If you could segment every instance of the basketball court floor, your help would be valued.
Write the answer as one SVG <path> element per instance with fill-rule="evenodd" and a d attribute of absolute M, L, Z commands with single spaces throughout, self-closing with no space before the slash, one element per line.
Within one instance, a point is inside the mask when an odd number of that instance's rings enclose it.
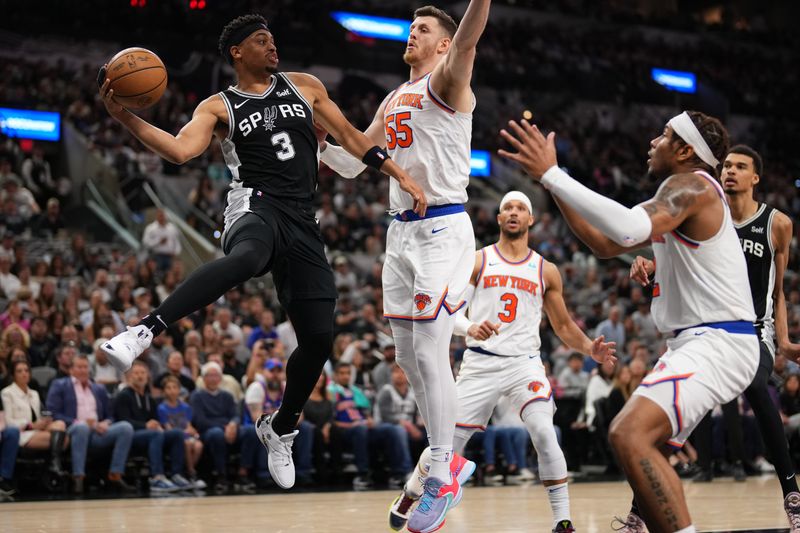
<path fill-rule="evenodd" d="M 4 533 L 57 532 L 61 533 L 154 532 L 231 533 L 240 532 L 279 533 L 293 532 L 312 533 L 366 533 L 390 531 L 386 521 L 386 511 L 395 493 L 387 491 L 362 492 L 294 493 L 250 496 L 178 497 L 155 499 L 91 500 L 0 504 L 0 530 Z M 712 532 L 788 532 L 777 482 L 774 477 L 750 478 L 745 484 L 724 479 L 704 484 L 686 483 L 685 488 L 692 514 L 699 531 Z M 468 487 L 461 505 L 450 513 L 443 532 L 546 533 L 550 531 L 550 511 L 541 485 L 514 487 Z M 610 532 L 613 515 L 626 515 L 630 502 L 630 490 L 621 482 L 607 483 L 577 483 L 570 486 L 574 524 L 581 533 Z"/>

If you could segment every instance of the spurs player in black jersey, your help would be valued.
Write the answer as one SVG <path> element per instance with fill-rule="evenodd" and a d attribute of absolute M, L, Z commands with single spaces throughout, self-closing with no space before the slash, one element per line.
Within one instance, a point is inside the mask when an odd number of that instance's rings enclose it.
<path fill-rule="evenodd" d="M 784 505 L 793 533 L 800 533 L 800 495 L 780 415 L 768 392 L 768 381 L 771 374 L 776 351 L 795 361 L 800 354 L 800 345 L 789 342 L 783 282 L 792 234 L 792 222 L 784 213 L 755 199 L 754 192 L 763 170 L 762 157 L 753 149 L 742 144 L 731 148 L 724 161 L 720 179 L 747 264 L 750 287 L 756 314 L 756 329 L 760 339 L 760 364 L 754 381 L 744 392 L 758 422 L 763 440 L 775 467 L 783 491 Z M 638 256 L 631 269 L 632 277 L 643 284 L 648 284 L 647 273 L 652 273 L 652 262 Z M 734 424 L 740 423 L 738 415 L 738 399 L 722 407 Z M 711 425 L 707 422 L 698 427 L 694 438 L 711 440 Z M 698 442 L 698 452 L 711 447 Z"/>
<path fill-rule="evenodd" d="M 318 143 L 315 133 L 315 122 L 329 132 L 350 154 L 393 177 L 414 198 L 414 210 L 423 217 L 427 206 L 423 190 L 377 146 L 347 121 L 317 78 L 303 73 L 279 73 L 276 45 L 265 19 L 257 14 L 235 18 L 223 30 L 219 40 L 219 52 L 235 68 L 238 84 L 199 103 L 191 119 L 176 136 L 155 127 L 116 104 L 102 69 L 100 93 L 110 114 L 153 152 L 178 165 L 202 154 L 216 136 L 234 179 L 228 196 L 222 245 L 226 256 L 198 268 L 166 301 L 138 324 L 102 345 L 116 367 L 124 371 L 168 325 L 211 303 L 237 285 L 271 270 L 281 303 L 295 327 L 299 346 L 288 360 L 287 381 L 282 407 L 272 417 L 261 417 L 256 423 L 257 433 L 269 452 L 268 465 L 272 477 L 281 488 L 292 487 L 295 477 L 291 448 L 299 415 L 332 349 L 335 300 L 337 296 L 332 272 L 324 254 L 323 243 L 311 204 L 316 186 L 318 167 Z"/>

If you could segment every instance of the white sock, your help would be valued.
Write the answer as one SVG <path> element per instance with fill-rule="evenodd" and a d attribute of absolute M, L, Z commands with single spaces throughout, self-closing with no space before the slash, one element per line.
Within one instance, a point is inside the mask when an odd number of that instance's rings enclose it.
<path fill-rule="evenodd" d="M 421 455 L 419 460 L 411 476 L 406 483 L 404 490 L 407 495 L 415 499 L 419 499 L 422 495 L 423 491 L 423 482 L 429 473 L 431 465 L 430 448 L 426 448 Z"/>
<path fill-rule="evenodd" d="M 695 527 L 692 525 L 689 526 L 674 533 L 697 533 Z"/>
<path fill-rule="evenodd" d="M 561 520 L 570 520 L 570 505 L 569 498 L 568 483 L 566 482 L 560 484 L 545 486 L 553 515 L 554 529 Z"/>
<path fill-rule="evenodd" d="M 450 470 L 450 463 L 453 454 L 452 450 L 452 446 L 431 445 L 431 465 L 429 475 L 444 481 L 447 485 L 452 482 Z"/>

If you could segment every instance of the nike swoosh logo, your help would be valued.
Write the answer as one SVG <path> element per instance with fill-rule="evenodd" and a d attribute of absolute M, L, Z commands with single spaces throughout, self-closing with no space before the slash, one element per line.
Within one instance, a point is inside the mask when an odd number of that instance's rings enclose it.
<path fill-rule="evenodd" d="M 697 336 L 703 335 L 707 332 L 705 331 L 701 331 L 703 332 L 695 332 L 694 335 Z"/>
<path fill-rule="evenodd" d="M 432 234 L 435 234 L 440 232 L 448 228 L 446 227 L 443 228 L 435 229 L 432 230 Z"/>
<path fill-rule="evenodd" d="M 498 262 L 493 262 L 495 263 L 490 262 L 489 261 L 488 266 L 495 266 L 501 263 Z"/>
<path fill-rule="evenodd" d="M 785 480 L 792 480 L 795 476 L 795 474 L 793 473 L 791 474 L 785 478 L 787 479 Z"/>
<path fill-rule="evenodd" d="M 245 103 L 249 101 L 249 99 L 247 99 L 239 103 L 234 105 L 234 109 L 238 109 L 244 105 Z"/>

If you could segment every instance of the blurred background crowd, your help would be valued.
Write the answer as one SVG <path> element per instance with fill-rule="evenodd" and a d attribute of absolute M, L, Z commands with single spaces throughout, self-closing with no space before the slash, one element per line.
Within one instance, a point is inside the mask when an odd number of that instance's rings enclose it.
<path fill-rule="evenodd" d="M 162 101 L 142 116 L 175 134 L 202 98 L 229 85 L 232 74 L 214 52 L 221 25 L 238 14 L 257 10 L 269 19 L 285 70 L 307 70 L 319 76 L 354 125 L 365 128 L 385 93 L 405 79 L 401 45 L 348 34 L 329 15 L 335 9 L 409 18 L 408 2 L 330 0 L 301 19 L 293 2 L 240 1 L 195 12 L 176 2 L 90 2 L 60 7 L 66 17 L 57 25 L 37 13 L 33 3 L 14 6 L 0 24 L 0 107 L 56 111 L 63 117 L 61 142 L 30 141 L 0 134 L 0 379 L 3 405 L 0 490 L 6 498 L 67 490 L 80 495 L 97 488 L 158 493 L 197 490 L 248 492 L 271 488 L 263 448 L 255 438 L 253 419 L 280 406 L 286 359 L 296 346 L 293 328 L 281 311 L 269 276 L 246 283 L 208 307 L 169 327 L 126 376 L 118 374 L 97 346 L 156 307 L 217 246 L 229 175 L 217 143 L 201 157 L 179 168 L 152 155 L 108 117 L 97 95 L 96 70 L 114 51 L 136 43 L 157 51 L 167 64 L 171 80 Z M 501 145 L 497 132 L 507 120 L 529 110 L 540 127 L 557 131 L 559 161 L 584 183 L 631 206 L 654 191 L 644 165 L 649 142 L 681 108 L 701 108 L 723 118 L 735 142 L 753 145 L 766 159 L 758 197 L 796 219 L 800 213 L 800 168 L 792 140 L 798 138 L 798 48 L 781 13 L 752 2 L 661 2 L 500 0 L 480 45 L 474 83 L 477 98 L 472 147 L 492 152 Z M 334 352 L 305 410 L 295 451 L 299 483 L 308 486 L 400 486 L 427 440 L 404 374 L 395 364 L 391 331 L 382 311 L 381 276 L 387 217 L 387 179 L 369 170 L 355 180 L 344 180 L 322 167 L 317 195 L 318 217 L 339 291 Z M 618 342 L 620 364 L 602 369 L 562 345 L 542 320 L 542 350 L 558 407 L 555 419 L 571 472 L 576 479 L 619 475 L 604 438 L 607 426 L 666 347 L 649 314 L 650 289 L 634 285 L 628 277 L 630 257 L 599 262 L 571 235 L 544 191 L 529 184 L 518 170 L 492 157 L 490 176 L 471 178 L 469 209 L 479 247 L 493 243 L 498 235 L 496 202 L 507 189 L 520 188 L 534 197 L 536 219 L 529 245 L 560 267 L 568 308 L 585 332 Z M 468 450 L 482 465 L 478 483 L 516 483 L 535 479 L 536 460 L 524 428 L 511 407 L 500 404 L 487 431 L 476 435 Z M 713 452 L 717 474 L 759 474 L 771 470 L 748 406 L 742 400 L 739 410 L 744 447 L 730 444 L 730 428 L 716 415 Z M 798 366 L 778 355 L 772 382 L 795 457 L 800 453 L 800 381 Z M 800 338 L 800 260 L 795 232 L 785 281 L 790 338 Z M 696 72 L 701 91 L 678 96 L 651 81 L 652 66 Z M 684 476 L 699 472 L 691 446 L 672 460 Z M 450 347 L 456 376 L 465 344 L 455 337 Z M 464 2 L 441 2 L 458 14 Z"/>

